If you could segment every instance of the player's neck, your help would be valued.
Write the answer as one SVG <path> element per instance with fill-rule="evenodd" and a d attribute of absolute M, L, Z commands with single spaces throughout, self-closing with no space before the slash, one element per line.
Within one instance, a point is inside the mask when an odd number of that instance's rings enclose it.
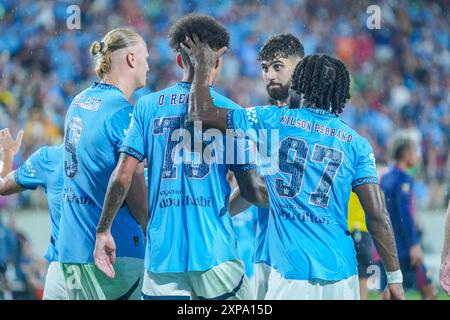
<path fill-rule="evenodd" d="M 192 83 L 193 79 L 193 72 L 192 74 L 189 72 L 183 72 L 183 76 L 181 81 L 184 82 Z"/>
<path fill-rule="evenodd" d="M 288 105 L 288 101 L 287 99 L 285 100 L 277 100 L 276 103 L 277 101 L 277 106 L 279 107 L 283 107 L 287 105 Z"/>
<path fill-rule="evenodd" d="M 107 75 L 99 82 L 101 82 L 112 85 L 116 87 L 121 90 L 127 100 L 129 100 L 136 89 L 134 85 L 128 80 L 123 77 L 116 77 L 112 75 Z"/>
<path fill-rule="evenodd" d="M 193 75 L 190 75 L 192 74 L 188 72 L 184 72 L 183 75 L 182 80 L 180 81 L 185 82 L 192 83 L 193 81 Z M 214 78 L 210 76 L 209 81 L 209 85 L 212 86 L 214 82 Z"/>

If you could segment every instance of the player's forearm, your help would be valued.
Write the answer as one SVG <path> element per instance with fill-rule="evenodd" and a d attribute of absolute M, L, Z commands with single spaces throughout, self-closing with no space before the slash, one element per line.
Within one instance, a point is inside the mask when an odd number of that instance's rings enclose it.
<path fill-rule="evenodd" d="M 442 260 L 444 260 L 450 258 L 450 200 L 449 202 L 446 215 L 445 228 L 445 233 L 444 244 L 442 254 Z"/>
<path fill-rule="evenodd" d="M 0 161 L 1 163 L 0 168 L 1 166 L 0 177 L 4 177 L 9 174 L 12 170 L 14 156 L 15 155 L 8 152 L 5 152 L 2 156 Z"/>
<path fill-rule="evenodd" d="M 15 179 L 15 171 L 9 173 L 6 177 L 0 177 L 0 195 L 5 196 L 17 193 L 22 191 L 25 190 L 25 189 L 18 185 Z"/>
<path fill-rule="evenodd" d="M 102 233 L 110 231 L 111 226 L 114 219 L 125 199 L 131 184 L 131 177 L 126 174 L 121 174 L 120 169 L 116 167 L 109 181 L 105 199 L 101 216 L 99 223 L 97 227 L 97 233 Z"/>
<path fill-rule="evenodd" d="M 381 258 L 386 270 L 389 272 L 400 270 L 396 245 L 392 225 L 387 211 L 383 194 L 378 184 L 366 184 L 356 187 L 354 190 L 358 197 L 366 215 L 367 219 L 367 226 L 376 248 Z"/>
<path fill-rule="evenodd" d="M 227 113 L 228 109 L 216 108 L 213 103 L 213 99 L 210 92 L 209 83 L 209 78 L 211 70 L 208 66 L 197 64 L 195 68 L 193 82 L 192 81 L 191 92 L 189 102 L 189 110 L 188 117 L 189 121 L 202 121 L 203 126 L 207 128 L 216 128 L 223 132 L 227 131 L 226 130 Z"/>
<path fill-rule="evenodd" d="M 367 227 L 370 233 L 374 242 L 376 248 L 382 260 L 386 270 L 389 272 L 395 271 L 400 269 L 398 258 L 396 245 L 393 231 L 391 223 L 388 214 L 386 210 L 385 210 L 378 213 L 369 215 Z"/>
<path fill-rule="evenodd" d="M 245 171 L 238 171 L 234 173 L 240 190 L 240 195 L 247 201 L 259 207 L 265 208 L 269 208 L 269 197 L 268 193 L 264 179 L 257 174 L 255 169 L 251 170 Z"/>

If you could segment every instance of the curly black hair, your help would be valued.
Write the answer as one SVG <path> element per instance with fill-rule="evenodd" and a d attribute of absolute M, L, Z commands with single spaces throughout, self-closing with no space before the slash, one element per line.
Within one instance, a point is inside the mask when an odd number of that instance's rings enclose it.
<path fill-rule="evenodd" d="M 287 58 L 292 56 L 296 56 L 302 58 L 304 57 L 304 48 L 299 39 L 292 34 L 288 33 L 289 34 L 281 34 L 271 37 L 262 47 L 259 52 L 257 61 L 271 61 L 278 57 Z"/>
<path fill-rule="evenodd" d="M 180 49 L 180 43 L 185 41 L 185 37 L 188 35 L 197 34 L 202 41 L 206 41 L 212 49 L 217 50 L 225 46 L 229 48 L 230 37 L 229 33 L 224 26 L 211 16 L 198 14 L 190 14 L 183 17 L 172 25 L 169 30 L 168 35 L 169 44 L 172 49 L 179 51 Z"/>
<path fill-rule="evenodd" d="M 350 91 L 350 78 L 349 73 L 345 65 L 340 60 L 324 54 L 306 56 L 297 66 L 292 77 L 291 88 L 299 95 L 303 97 L 303 105 L 323 109 L 331 112 L 337 115 L 343 112 L 347 100 L 351 98 Z"/>

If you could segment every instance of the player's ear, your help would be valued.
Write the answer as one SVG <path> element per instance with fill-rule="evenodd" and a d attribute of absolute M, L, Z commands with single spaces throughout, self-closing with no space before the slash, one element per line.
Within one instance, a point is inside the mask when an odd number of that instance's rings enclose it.
<path fill-rule="evenodd" d="M 126 55 L 126 59 L 129 66 L 133 68 L 136 66 L 136 61 L 135 54 L 131 52 L 130 52 Z"/>
<path fill-rule="evenodd" d="M 181 54 L 179 52 L 177 55 L 177 64 L 178 64 L 180 68 L 184 69 L 184 67 Z"/>

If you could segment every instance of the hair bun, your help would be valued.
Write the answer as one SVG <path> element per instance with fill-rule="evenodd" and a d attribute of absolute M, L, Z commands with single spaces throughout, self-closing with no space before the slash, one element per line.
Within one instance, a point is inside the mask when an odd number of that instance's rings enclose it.
<path fill-rule="evenodd" d="M 90 51 L 90 53 L 93 55 L 97 55 L 101 50 L 102 52 L 103 46 L 102 48 L 102 43 L 105 44 L 102 42 L 98 41 L 94 41 L 91 46 Z"/>

